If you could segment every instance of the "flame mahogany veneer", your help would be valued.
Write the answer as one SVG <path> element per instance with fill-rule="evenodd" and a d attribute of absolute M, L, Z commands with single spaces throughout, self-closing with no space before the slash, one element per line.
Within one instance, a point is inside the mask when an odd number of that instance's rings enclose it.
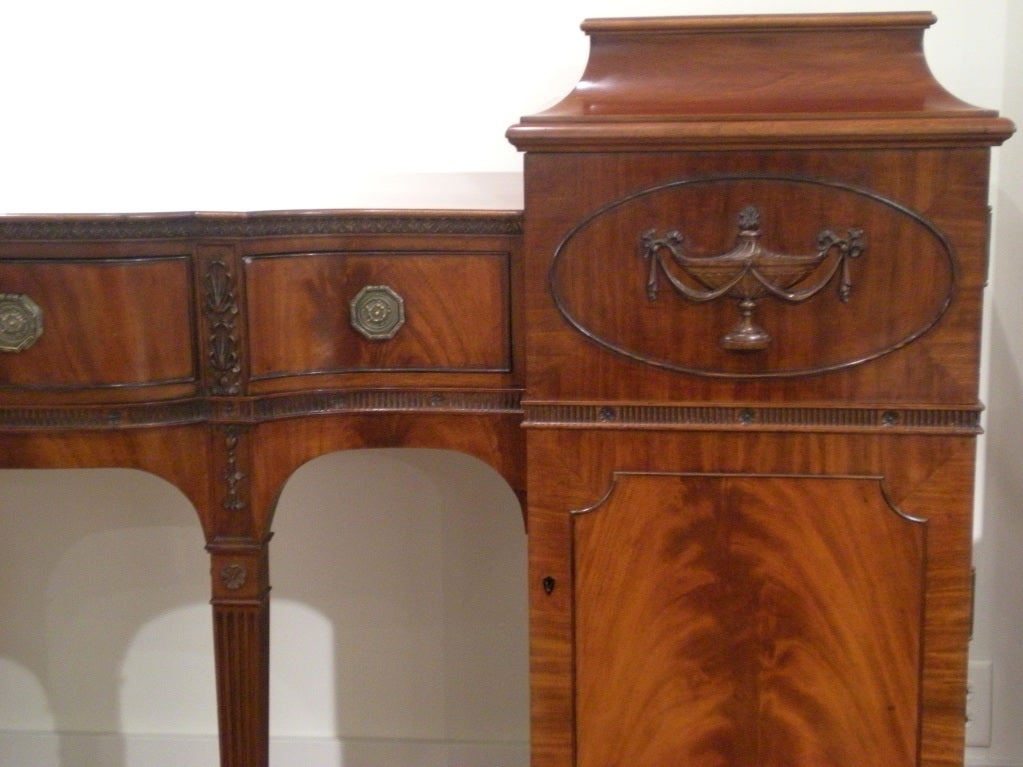
<path fill-rule="evenodd" d="M 493 465 L 528 504 L 533 767 L 859 767 L 950 767 L 962 764 L 966 658 L 971 616 L 970 540 L 982 295 L 987 269 L 989 149 L 1012 135 L 1011 122 L 953 98 L 930 76 L 921 51 L 928 13 L 586 21 L 592 54 L 581 82 L 561 103 L 510 128 L 508 138 L 525 153 L 525 212 L 316 211 L 245 214 L 8 217 L 0 220 L 0 406 L 0 465 L 11 467 L 137 467 L 180 487 L 197 509 L 210 551 L 222 766 L 267 765 L 269 537 L 276 498 L 297 466 L 328 451 L 370 446 L 442 447 L 467 452 Z"/>

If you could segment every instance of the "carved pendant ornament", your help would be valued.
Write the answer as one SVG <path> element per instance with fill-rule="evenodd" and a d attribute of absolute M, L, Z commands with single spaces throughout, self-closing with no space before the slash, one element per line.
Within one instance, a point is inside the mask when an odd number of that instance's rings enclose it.
<path fill-rule="evenodd" d="M 226 453 L 226 468 L 223 475 L 226 487 L 226 494 L 222 505 L 226 510 L 234 512 L 243 510 L 247 504 L 242 494 L 243 484 L 247 477 L 245 473 L 239 468 L 239 454 L 238 449 L 242 431 L 236 426 L 227 426 L 225 439 Z"/>
<path fill-rule="evenodd" d="M 222 259 L 211 262 L 204 280 L 206 317 L 209 323 L 209 359 L 211 378 L 211 393 L 218 395 L 237 395 L 241 390 L 239 351 L 239 342 L 236 330 L 236 320 L 239 310 L 235 293 L 234 278 L 228 265 Z"/>
<path fill-rule="evenodd" d="M 641 236 L 641 254 L 647 265 L 646 289 L 648 301 L 656 301 L 659 295 L 662 275 L 681 297 L 698 303 L 730 298 L 738 302 L 739 319 L 735 326 L 721 337 L 719 343 L 724 349 L 736 351 L 756 351 L 768 348 L 773 338 L 755 320 L 756 303 L 765 298 L 773 298 L 792 304 L 801 303 L 814 297 L 839 275 L 837 290 L 839 301 L 848 303 L 852 289 L 850 261 L 861 256 L 865 249 L 864 231 L 851 227 L 843 238 L 830 228 L 820 231 L 817 237 L 817 252 L 808 254 L 788 254 L 775 252 L 762 245 L 760 212 L 754 205 L 748 205 L 739 213 L 736 245 L 727 252 L 710 256 L 692 256 L 687 254 L 687 245 L 684 234 L 676 229 L 660 234 L 652 228 Z"/>

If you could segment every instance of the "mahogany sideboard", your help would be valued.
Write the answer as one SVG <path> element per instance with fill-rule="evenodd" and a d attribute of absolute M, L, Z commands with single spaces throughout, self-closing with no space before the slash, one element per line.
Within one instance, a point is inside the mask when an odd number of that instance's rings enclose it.
<path fill-rule="evenodd" d="M 933 16 L 915 13 L 589 20 L 590 58 L 581 83 L 557 105 L 508 129 L 509 140 L 525 153 L 525 208 L 520 212 L 321 211 L 230 214 L 5 217 L 0 222 L 0 465 L 6 467 L 135 467 L 158 474 L 181 489 L 197 509 L 210 555 L 221 752 L 223 767 L 259 767 L 268 764 L 269 539 L 277 494 L 300 464 L 330 451 L 367 446 L 438 446 L 473 454 L 494 466 L 524 499 L 530 551 L 531 749 L 533 767 L 792 767 L 949 767 L 962 764 L 966 662 L 971 614 L 970 526 L 978 403 L 979 332 L 987 267 L 989 150 L 1013 133 L 1010 121 L 957 100 L 932 79 L 924 60 L 921 39 Z"/>

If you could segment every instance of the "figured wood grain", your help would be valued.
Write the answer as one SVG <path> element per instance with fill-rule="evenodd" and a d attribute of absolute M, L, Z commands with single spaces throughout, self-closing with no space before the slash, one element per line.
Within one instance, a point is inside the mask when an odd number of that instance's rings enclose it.
<path fill-rule="evenodd" d="M 785 603 L 794 622 L 816 639 L 799 647 L 817 657 L 876 652 L 873 610 L 878 612 L 878 631 L 903 630 L 920 638 L 917 674 L 908 684 L 919 698 L 918 764 L 927 767 L 962 767 L 963 696 L 970 623 L 970 505 L 973 483 L 974 442 L 971 437 L 826 433 L 619 431 L 534 429 L 529 432 L 531 638 L 534 752 L 542 766 L 574 764 L 572 754 L 585 748 L 575 722 L 581 693 L 577 676 L 593 651 L 602 665 L 587 665 L 599 687 L 619 651 L 584 639 L 589 629 L 604 637 L 617 625 L 626 651 L 641 656 L 628 637 L 670 640 L 680 632 L 676 611 L 729 615 L 729 600 L 692 602 L 680 597 L 660 611 L 648 609 L 649 624 L 621 623 L 610 602 L 601 611 L 585 604 L 595 592 L 577 585 L 579 556 L 576 532 L 613 508 L 604 525 L 621 525 L 636 542 L 635 548 L 614 540 L 601 555 L 608 567 L 589 570 L 599 585 L 604 577 L 621 579 L 622 599 L 638 609 L 666 600 L 664 583 L 686 584 L 695 561 L 665 557 L 659 530 L 684 528 L 683 490 L 708 473 L 719 487 L 734 474 L 744 492 L 705 497 L 703 536 L 696 525 L 674 541 L 690 540 L 695 553 L 717 541 L 721 563 L 737 555 L 729 546 L 744 540 L 741 556 L 771 562 L 789 574 L 811 568 L 800 594 L 822 593 Z M 891 547 L 922 540 L 926 550 L 913 571 L 918 587 L 912 610 L 897 615 L 880 603 L 867 611 L 843 601 L 824 580 L 828 571 L 843 584 L 845 569 L 877 565 L 860 584 L 860 595 L 893 596 L 904 584 L 886 575 L 903 572 L 903 560 L 876 562 Z M 621 668 L 636 687 L 684 689 L 673 666 L 663 675 L 638 660 Z M 888 676 L 906 680 L 907 658 L 894 653 L 881 657 L 871 689 Z M 712 509 L 724 520 L 750 520 L 730 537 L 708 538 Z M 849 620 L 866 633 L 850 645 L 839 641 L 840 627 L 827 628 L 827 616 Z M 623 474 L 637 491 L 620 494 L 621 486 L 600 503 Z M 646 577 L 629 575 L 634 557 L 650 565 Z M 888 722 L 889 746 L 908 732 Z M 614 694 L 608 706 L 629 706 L 628 696 Z M 679 665 L 701 648 L 697 644 L 674 658 Z M 548 596 L 540 581 L 550 575 L 558 584 Z M 739 664 L 751 646 L 736 644 Z M 849 733 L 834 733 L 835 742 L 849 744 Z M 750 593 L 737 584 L 736 597 L 748 601 Z M 722 667 L 722 690 L 733 680 Z M 849 480 L 850 476 L 884 477 L 879 480 Z M 571 511 L 594 507 L 593 517 Z M 907 591 L 894 602 L 906 608 Z M 588 623 L 579 624 L 578 614 L 588 614 Z M 656 720 L 660 708 L 647 711 Z M 818 694 L 830 701 L 828 688 Z"/>
<path fill-rule="evenodd" d="M 909 765 L 916 764 L 925 542 L 922 523 L 901 516 L 887 504 L 877 479 L 751 476 L 620 474 L 608 498 L 574 519 L 577 764 L 703 765 L 777 767 L 796 764 L 829 767 L 864 764 Z"/>

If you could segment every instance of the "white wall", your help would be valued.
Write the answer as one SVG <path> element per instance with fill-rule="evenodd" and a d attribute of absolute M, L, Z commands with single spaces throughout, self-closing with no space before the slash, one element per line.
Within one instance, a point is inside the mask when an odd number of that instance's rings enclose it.
<path fill-rule="evenodd" d="M 983 526 L 974 552 L 977 571 L 977 600 L 972 658 L 993 660 L 993 737 L 990 749 L 970 752 L 982 764 L 1017 766 L 1023 764 L 1023 597 L 1019 584 L 1023 583 L 1023 463 L 1019 437 L 1023 430 L 1023 307 L 1020 296 L 1023 279 L 1023 137 L 1017 135 L 996 154 L 998 184 L 991 197 L 994 208 L 994 237 L 988 326 L 988 384 L 983 498 Z M 1003 79 L 1004 99 L 1000 108 L 1023 129 L 1023 52 L 1018 44 L 1008 46 Z M 1023 32 L 1023 3 L 1007 0 L 1006 39 L 1018 40 Z"/>
<path fill-rule="evenodd" d="M 585 17 L 672 14 L 907 10 L 904 0 L 524 0 L 514 3 L 419 2 L 348 4 L 323 0 L 249 1 L 14 0 L 0 9 L 6 114 L 0 124 L 0 212 L 99 212 L 360 207 L 518 208 L 521 159 L 502 137 L 507 125 L 554 102 L 575 84 L 586 60 L 586 42 L 577 25 Z M 403 451 L 326 456 L 301 470 L 284 492 L 274 529 L 273 706 L 274 765 L 359 765 L 386 762 L 524 764 L 525 712 L 524 542 L 513 496 L 491 470 L 462 455 Z M 193 511 L 176 490 L 140 472 L 5 472 L 0 477 L 0 764 L 24 767 L 212 765 L 215 723 L 205 554 Z M 995 232 L 988 355 L 989 427 L 977 548 L 978 606 L 973 658 L 995 664 L 992 747 L 969 751 L 973 764 L 1023 766 L 1023 597 L 1020 593 L 1023 489 L 1018 443 L 1023 399 L 1019 244 L 1023 233 L 1023 138 L 996 153 Z M 957 95 L 1023 121 L 1021 51 L 1006 44 L 1023 36 L 1023 5 L 1013 0 L 929 0 L 940 21 L 927 35 L 928 58 L 939 80 Z M 470 649 L 459 644 L 467 633 L 482 640 Z"/>

